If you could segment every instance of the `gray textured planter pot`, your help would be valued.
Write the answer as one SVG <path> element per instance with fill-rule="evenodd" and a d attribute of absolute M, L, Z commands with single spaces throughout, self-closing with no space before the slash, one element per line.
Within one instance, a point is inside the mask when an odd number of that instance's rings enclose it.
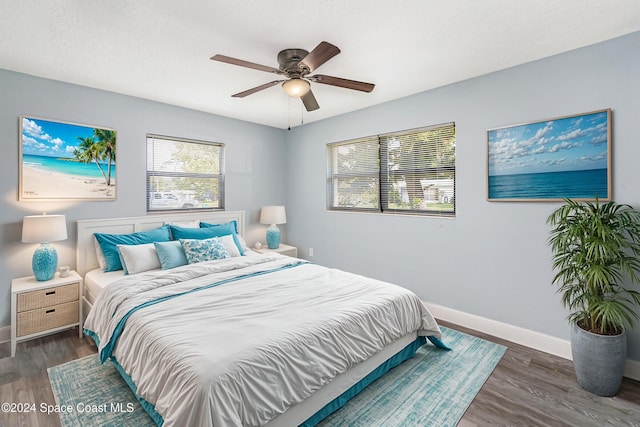
<path fill-rule="evenodd" d="M 616 395 L 620 388 L 624 372 L 627 353 L 627 338 L 626 331 L 619 335 L 613 336 L 593 334 L 573 324 L 572 327 L 571 340 L 572 356 L 578 382 L 582 388 L 596 395 L 608 397 Z"/>

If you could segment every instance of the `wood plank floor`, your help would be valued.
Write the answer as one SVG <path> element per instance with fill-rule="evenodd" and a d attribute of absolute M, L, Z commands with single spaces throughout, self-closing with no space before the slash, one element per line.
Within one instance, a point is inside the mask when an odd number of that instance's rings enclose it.
<path fill-rule="evenodd" d="M 440 321 L 442 325 L 507 346 L 508 350 L 471 405 L 460 422 L 458 427 L 489 426 L 636 426 L 640 427 L 640 382 L 625 378 L 620 393 L 612 398 L 597 397 L 581 389 L 576 381 L 572 365 L 570 361 L 448 323 Z M 37 407 L 42 403 L 55 405 L 46 370 L 50 367 L 95 353 L 97 348 L 87 339 L 78 339 L 76 329 L 19 344 L 16 357 L 11 359 L 9 343 L 0 344 L 0 402 L 35 403 Z M 50 416 L 37 412 L 19 415 L 0 413 L 0 427 L 53 427 L 61 425 L 57 416 Z"/>
<path fill-rule="evenodd" d="M 576 381 L 574 368 L 571 361 L 439 320 L 440 324 L 508 347 L 507 351 L 498 365 L 468 409 L 459 424 L 460 427 L 484 426 L 585 426 L 603 427 L 608 426 L 640 426 L 640 382 L 624 378 L 620 393 L 612 398 L 598 397 L 582 389 Z"/>

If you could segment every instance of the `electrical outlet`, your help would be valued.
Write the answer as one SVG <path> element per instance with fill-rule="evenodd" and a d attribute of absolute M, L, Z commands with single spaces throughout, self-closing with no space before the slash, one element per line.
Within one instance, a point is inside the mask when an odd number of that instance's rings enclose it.
<path fill-rule="evenodd" d="M 314 250 L 313 248 L 309 248 L 308 253 L 309 257 L 313 257 L 314 255 Z"/>

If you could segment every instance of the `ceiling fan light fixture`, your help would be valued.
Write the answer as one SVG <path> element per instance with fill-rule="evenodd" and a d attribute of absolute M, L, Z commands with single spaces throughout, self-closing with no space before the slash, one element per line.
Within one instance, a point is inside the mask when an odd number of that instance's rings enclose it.
<path fill-rule="evenodd" d="M 310 91 L 310 83 L 304 79 L 298 78 L 293 78 L 283 82 L 282 86 L 285 92 L 291 97 L 302 97 Z"/>

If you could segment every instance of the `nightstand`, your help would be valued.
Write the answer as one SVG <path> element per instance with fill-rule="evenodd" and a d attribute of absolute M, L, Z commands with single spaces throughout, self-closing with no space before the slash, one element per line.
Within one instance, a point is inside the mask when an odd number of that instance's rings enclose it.
<path fill-rule="evenodd" d="M 17 343 L 77 326 L 79 330 L 79 337 L 82 338 L 83 334 L 81 322 L 82 316 L 82 279 L 75 271 L 71 271 L 67 277 L 61 278 L 57 272 L 53 279 L 46 281 L 38 281 L 32 276 L 14 279 L 11 288 L 11 357 L 14 357 Z"/>
<path fill-rule="evenodd" d="M 281 243 L 277 249 L 270 249 L 264 246 L 260 249 L 252 249 L 255 251 L 262 254 L 270 252 L 276 252 L 284 255 L 293 257 L 297 257 L 297 247 L 286 245 Z"/>

